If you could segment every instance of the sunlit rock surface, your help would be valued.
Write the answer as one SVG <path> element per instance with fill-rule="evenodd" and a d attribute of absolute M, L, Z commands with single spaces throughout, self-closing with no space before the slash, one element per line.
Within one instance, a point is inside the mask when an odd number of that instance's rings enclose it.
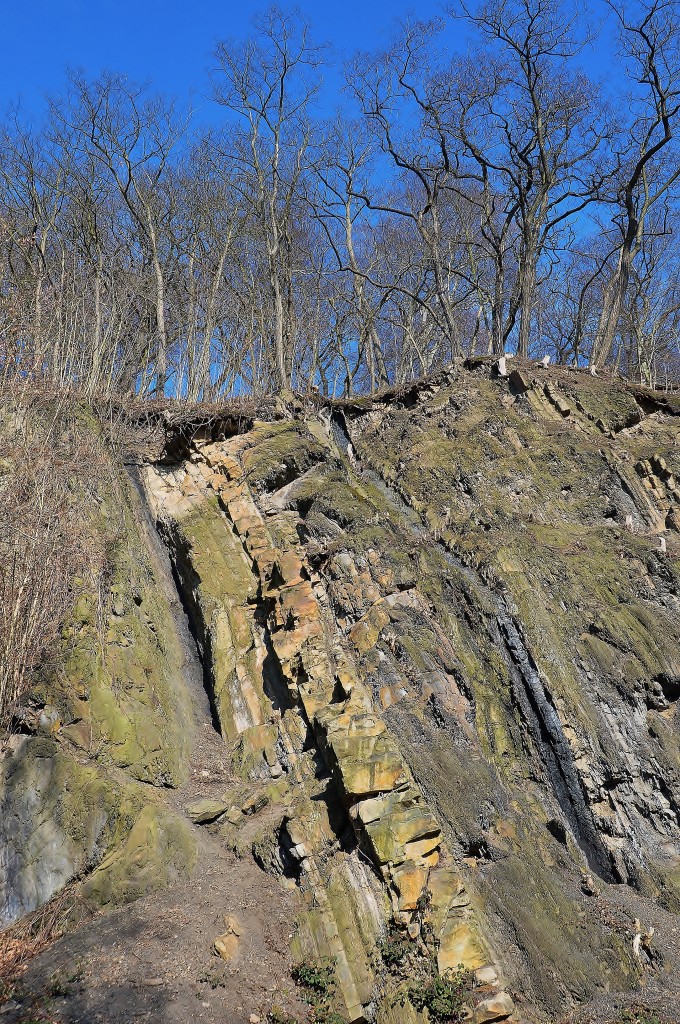
<path fill-rule="evenodd" d="M 499 376 L 491 361 L 470 363 L 403 391 L 331 406 L 292 399 L 218 437 L 197 427 L 141 471 L 146 500 L 173 567 L 174 580 L 197 642 L 214 721 L 227 747 L 234 780 L 224 791 L 184 804 L 185 817 L 163 823 L 147 806 L 127 833 L 112 841 L 113 769 L 123 770 L 133 785 L 177 786 L 190 756 L 182 729 L 183 685 L 173 677 L 173 631 L 150 575 L 144 592 L 113 583 L 104 662 L 89 654 L 74 675 L 89 692 L 48 701 L 60 712 L 51 736 L 30 738 L 5 763 L 5 800 L 28 821 L 26 789 L 44 795 L 52 858 L 42 865 L 39 843 L 26 833 L 23 872 L 29 902 L 15 889 L 6 902 L 14 916 L 45 899 L 79 871 L 92 872 L 84 884 L 104 901 L 136 889 L 129 850 L 145 843 L 170 870 L 188 870 L 192 854 L 177 831 L 185 820 L 210 829 L 241 856 L 249 856 L 302 897 L 291 933 L 295 960 L 333 960 L 338 978 L 338 1011 L 349 1020 L 422 1021 L 406 990 L 382 964 L 378 945 L 394 927 L 436 958 L 440 974 L 464 964 L 478 980 L 470 1004 L 474 1021 L 594 1019 L 613 996 L 632 1003 L 640 991 L 663 1011 L 680 998 L 677 955 L 680 917 L 680 758 L 677 717 L 680 691 L 679 399 L 596 379 L 585 373 L 508 361 L 508 376 Z M 86 727 L 100 738 L 80 788 L 105 787 L 76 844 L 63 825 L 67 813 L 60 766 L 84 748 Z M 131 685 L 119 688 L 106 681 L 122 670 Z"/>

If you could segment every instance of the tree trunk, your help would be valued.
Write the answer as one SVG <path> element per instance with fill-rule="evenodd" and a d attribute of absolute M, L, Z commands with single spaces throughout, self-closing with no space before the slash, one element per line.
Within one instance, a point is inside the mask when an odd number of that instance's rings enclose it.
<path fill-rule="evenodd" d="M 630 278 L 633 256 L 632 248 L 625 245 L 621 249 L 617 266 L 604 290 L 601 314 L 591 356 L 590 365 L 594 367 L 603 365 L 609 358 L 617 331 Z"/>
<path fill-rule="evenodd" d="M 285 363 L 284 330 L 284 307 L 280 281 L 276 265 L 275 258 L 270 256 L 270 279 L 274 304 L 274 339 L 276 372 L 279 382 L 280 388 L 284 389 L 288 386 Z"/>
<path fill-rule="evenodd" d="M 449 342 L 451 347 L 450 351 L 451 361 L 461 354 L 460 340 L 450 309 L 448 290 L 445 284 L 442 270 L 439 246 L 441 235 L 439 219 L 436 205 L 434 203 L 430 212 L 432 229 L 430 233 L 426 228 L 422 217 L 418 216 L 418 227 L 422 238 L 430 251 L 434 269 L 435 287 L 439 304 L 443 313 Z"/>
<path fill-rule="evenodd" d="M 154 254 L 153 264 L 156 281 L 156 318 L 158 338 L 157 343 L 156 378 L 156 392 L 164 394 L 167 372 L 167 337 L 165 317 L 165 304 L 163 275 L 159 260 Z"/>
<path fill-rule="evenodd" d="M 492 312 L 492 352 L 494 356 L 499 356 L 503 355 L 505 348 L 505 343 L 503 325 L 504 270 L 501 259 L 496 261 L 496 268 L 494 284 L 494 298 Z"/>
<path fill-rule="evenodd" d="M 102 278 L 102 257 L 100 253 L 95 273 L 94 284 L 94 326 L 93 335 L 92 358 L 89 386 L 91 394 L 96 391 L 101 380 L 102 356 L 102 321 L 101 300 Z"/>
<path fill-rule="evenodd" d="M 212 337 L 215 330 L 215 312 L 224 265 L 231 243 L 231 231 L 227 240 L 223 247 L 212 279 L 208 301 L 205 324 L 203 333 L 196 374 L 197 386 L 204 399 L 211 393 L 211 365 Z"/>
<path fill-rule="evenodd" d="M 353 276 L 353 284 L 363 328 L 366 332 L 368 361 L 371 384 L 371 391 L 375 391 L 377 383 L 385 385 L 389 383 L 381 342 L 374 325 L 371 311 L 365 297 L 364 282 L 359 270 L 359 266 L 353 243 L 353 228 L 350 206 L 348 202 L 345 206 L 345 229 L 346 243 Z"/>
<path fill-rule="evenodd" d="M 147 207 L 146 216 L 148 233 L 151 249 L 151 255 L 156 284 L 155 309 L 157 333 L 156 360 L 156 384 L 154 389 L 156 394 L 164 395 L 167 373 L 167 336 L 165 316 L 165 295 L 163 273 L 158 253 L 158 243 L 155 227 L 151 213 Z"/>
<path fill-rule="evenodd" d="M 517 349 L 517 353 L 520 357 L 527 358 L 529 353 L 529 348 L 531 336 L 531 321 L 533 313 L 536 276 L 536 258 L 534 253 L 530 248 L 520 263 L 520 292 L 519 311 L 520 317 Z"/>

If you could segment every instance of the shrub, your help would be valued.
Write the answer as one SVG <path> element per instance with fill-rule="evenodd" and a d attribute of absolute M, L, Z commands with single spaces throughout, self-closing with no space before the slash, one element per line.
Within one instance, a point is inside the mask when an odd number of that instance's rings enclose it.
<path fill-rule="evenodd" d="M 82 964 L 78 962 L 69 969 L 62 968 L 57 971 L 50 977 L 47 990 L 49 996 L 56 998 L 67 998 L 71 996 L 83 980 L 84 972 Z"/>
<path fill-rule="evenodd" d="M 391 926 L 386 939 L 379 944 L 378 949 L 384 963 L 388 970 L 393 974 L 398 973 L 404 962 L 414 950 L 414 945 L 405 932 Z"/>
<path fill-rule="evenodd" d="M 72 604 L 75 580 L 89 580 L 95 593 L 106 565 L 105 543 L 82 509 L 98 507 L 101 496 L 98 492 L 113 481 L 106 451 L 97 429 L 67 399 L 39 402 L 37 396 L 11 396 L 0 393 L 0 741 L 28 692 L 34 673 L 55 649 L 66 612 Z"/>
<path fill-rule="evenodd" d="M 335 967 L 335 961 L 327 959 L 308 963 L 300 963 L 293 968 L 292 975 L 294 982 L 304 990 L 304 998 L 312 1008 L 312 1019 L 315 1024 L 345 1024 L 344 1018 L 332 1009 L 332 1002 L 336 990 Z"/>
<path fill-rule="evenodd" d="M 268 1024 L 298 1024 L 297 1019 L 287 1014 L 279 1006 L 273 1006 L 268 1013 Z"/>
<path fill-rule="evenodd" d="M 219 987 L 226 987 L 226 982 L 223 976 L 211 969 L 205 969 L 198 977 L 198 981 L 208 985 L 213 990 Z"/>
<path fill-rule="evenodd" d="M 292 976 L 296 984 L 306 990 L 308 995 L 313 994 L 317 996 L 329 996 L 335 989 L 334 962 L 329 960 L 308 963 L 304 962 L 293 967 Z"/>
<path fill-rule="evenodd" d="M 431 979 L 427 982 L 412 983 L 409 987 L 409 998 L 414 1008 L 420 1011 L 427 1008 L 431 1024 L 444 1024 L 444 1022 L 461 1022 L 467 1018 L 466 998 L 471 988 L 472 975 L 460 965 L 456 971 L 448 971 L 443 975 L 436 974 L 436 965 L 433 970 Z"/>
<path fill-rule="evenodd" d="M 642 1005 L 636 1005 L 622 1012 L 620 1021 L 615 1024 L 678 1024 L 678 1020 L 672 1022 L 669 1018 L 660 1016 L 656 1011 Z"/>

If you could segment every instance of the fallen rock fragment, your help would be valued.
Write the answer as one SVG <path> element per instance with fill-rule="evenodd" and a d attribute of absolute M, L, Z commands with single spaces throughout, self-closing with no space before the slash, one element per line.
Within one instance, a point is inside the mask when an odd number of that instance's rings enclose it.
<path fill-rule="evenodd" d="M 269 797 L 266 792 L 258 792 L 249 797 L 243 804 L 241 808 L 242 813 L 249 816 L 255 814 L 269 803 Z"/>
<path fill-rule="evenodd" d="M 201 798 L 186 805 L 185 808 L 187 814 L 194 824 L 208 824 L 213 822 L 229 810 L 229 804 L 223 801 L 209 798 Z"/>
<path fill-rule="evenodd" d="M 236 918 L 230 914 L 225 917 L 225 932 L 215 938 L 213 945 L 214 952 L 226 962 L 230 962 L 234 957 L 238 951 L 241 928 L 240 924 Z"/>
<path fill-rule="evenodd" d="M 501 992 L 484 1000 L 477 1006 L 473 1018 L 474 1024 L 489 1024 L 489 1022 L 504 1020 L 511 1016 L 515 1008 L 512 998 L 505 992 Z"/>

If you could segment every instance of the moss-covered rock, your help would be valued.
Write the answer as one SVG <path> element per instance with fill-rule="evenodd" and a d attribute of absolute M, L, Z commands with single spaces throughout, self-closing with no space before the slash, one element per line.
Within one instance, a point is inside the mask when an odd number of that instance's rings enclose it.
<path fill-rule="evenodd" d="M 111 850 L 85 882 L 83 887 L 85 895 L 104 905 L 120 905 L 162 888 L 190 872 L 196 860 L 196 844 L 185 821 L 158 804 L 149 804 L 142 809 L 125 838 Z"/>
<path fill-rule="evenodd" d="M 193 711 L 182 672 L 183 655 L 161 570 L 148 544 L 144 519 L 135 488 L 102 444 L 100 475 L 92 479 L 87 497 L 83 494 L 82 521 L 84 535 L 106 554 L 100 578 L 74 578 L 72 608 L 66 618 L 55 657 L 35 676 L 22 721 L 51 739 L 31 736 L 10 747 L 0 764 L 0 921 L 7 922 L 43 903 L 68 882 L 99 872 L 89 891 L 93 897 L 114 901 L 143 893 L 145 885 L 164 885 L 177 871 L 191 868 L 191 842 L 175 819 L 160 808 L 141 782 L 157 787 L 177 786 L 187 775 Z M 71 430 L 96 431 L 100 428 L 93 416 L 73 420 Z M 111 865 L 111 881 L 104 885 L 103 861 Z M 134 831 L 133 849 L 127 841 Z"/>
<path fill-rule="evenodd" d="M 45 902 L 70 881 L 86 876 L 84 891 L 95 900 L 106 903 L 125 902 L 162 885 L 191 868 L 195 854 L 194 843 L 184 823 L 156 804 L 147 804 L 148 798 L 141 784 L 112 775 L 95 762 L 79 759 L 66 747 L 52 740 L 28 737 L 3 763 L 0 777 L 0 842 L 4 851 L 0 869 L 0 921 L 8 923 Z"/>
<path fill-rule="evenodd" d="M 384 970 L 372 950 L 390 920 L 442 973 L 461 964 L 479 973 L 474 1020 L 504 1019 L 514 1012 L 509 990 L 521 991 L 537 1019 L 552 1019 L 603 991 L 634 992 L 642 973 L 630 933 L 637 917 L 676 909 L 680 828 L 678 736 L 680 552 L 667 522 L 678 498 L 677 428 L 672 407 L 583 374 L 521 364 L 509 379 L 496 377 L 482 361 L 388 400 L 369 400 L 344 407 L 354 455 L 346 458 L 335 427 L 285 416 L 223 442 L 197 441 L 183 464 L 148 471 L 154 506 L 196 629 L 237 788 L 224 799 L 226 814 L 215 829 L 233 849 L 297 885 L 306 904 L 293 939 L 296 959 L 335 960 L 340 1012 L 352 1020 L 423 1021 L 408 999 L 408 986 L 383 986 Z M 84 750 L 83 724 L 107 722 L 99 764 L 117 750 L 121 767 L 162 775 L 144 710 L 153 691 L 128 666 L 129 686 L 80 684 L 69 707 L 59 709 L 62 733 Z M 149 883 L 141 851 L 174 869 L 192 858 L 172 819 L 161 826 L 145 809 L 91 878 L 96 893 L 122 898 Z M 125 593 L 112 590 L 105 639 L 121 666 L 135 649 L 146 676 L 145 637 L 128 617 Z M 95 627 L 86 598 L 78 603 L 73 637 L 86 640 Z M 667 944 L 654 962 L 670 964 Z"/>

